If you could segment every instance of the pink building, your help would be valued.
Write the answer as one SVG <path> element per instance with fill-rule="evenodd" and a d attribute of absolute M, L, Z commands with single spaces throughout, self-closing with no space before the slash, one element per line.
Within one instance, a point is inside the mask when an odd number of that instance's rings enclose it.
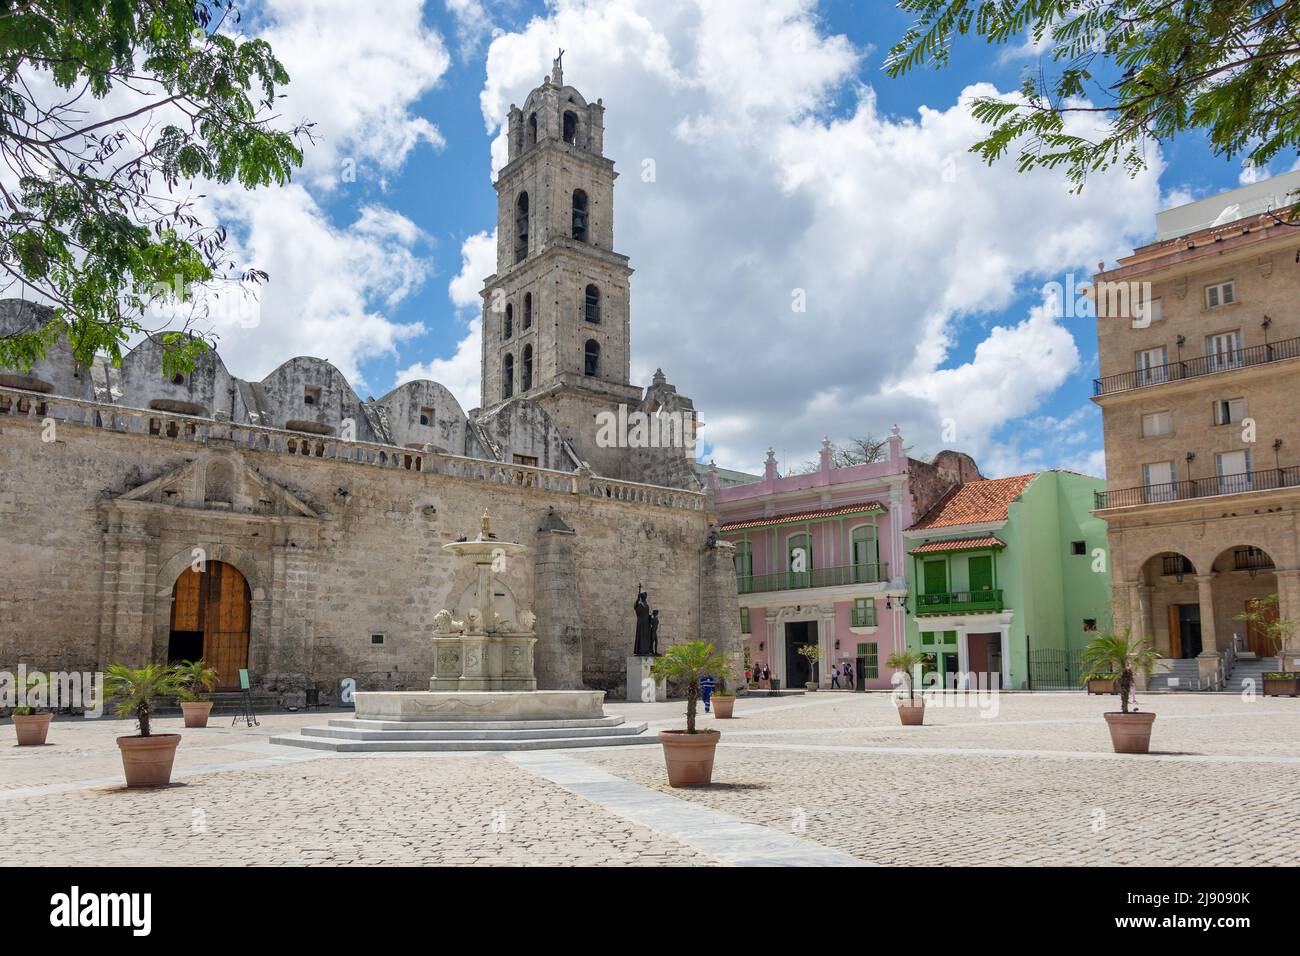
<path fill-rule="evenodd" d="M 748 660 L 758 667 L 766 665 L 782 688 L 801 688 L 811 677 L 808 661 L 797 649 L 809 643 L 820 647 L 817 684 L 829 688 L 832 664 L 851 667 L 856 688 L 889 688 L 892 673 L 884 664 L 891 653 L 906 646 L 905 620 L 907 612 L 906 545 L 901 533 L 956 484 L 982 477 L 970 456 L 945 450 L 929 463 L 906 457 L 897 427 L 887 442 L 887 456 L 877 462 L 833 468 L 831 444 L 824 440 L 818 470 L 782 478 L 770 449 L 762 478 L 708 468 L 707 481 L 715 496 L 721 537 L 734 544 L 742 632 Z"/>

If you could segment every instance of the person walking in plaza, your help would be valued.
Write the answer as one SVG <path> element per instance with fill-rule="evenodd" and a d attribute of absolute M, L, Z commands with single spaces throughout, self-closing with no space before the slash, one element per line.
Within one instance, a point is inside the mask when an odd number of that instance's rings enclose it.
<path fill-rule="evenodd" d="M 840 689 L 839 678 L 840 674 L 839 665 L 833 665 L 831 672 L 831 685 L 832 689 Z"/>
<path fill-rule="evenodd" d="M 843 671 L 847 688 L 850 690 L 854 690 L 854 670 L 853 666 L 850 662 L 846 661 L 843 666 Z"/>

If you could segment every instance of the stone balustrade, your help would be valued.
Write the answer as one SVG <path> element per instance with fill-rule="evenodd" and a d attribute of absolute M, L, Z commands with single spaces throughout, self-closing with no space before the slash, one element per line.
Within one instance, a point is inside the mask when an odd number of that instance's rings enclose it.
<path fill-rule="evenodd" d="M 0 415 L 34 418 L 128 434 L 198 443 L 222 443 L 252 450 L 343 461 L 442 476 L 454 479 L 516 485 L 626 502 L 693 511 L 707 510 L 707 494 L 578 473 L 563 472 L 525 465 L 465 457 L 432 450 L 419 450 L 370 442 L 315 435 L 276 428 L 81 400 L 0 386 Z"/>

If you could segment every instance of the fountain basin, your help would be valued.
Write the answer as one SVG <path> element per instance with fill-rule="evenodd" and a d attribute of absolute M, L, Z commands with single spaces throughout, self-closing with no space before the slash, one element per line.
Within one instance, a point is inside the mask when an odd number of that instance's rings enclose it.
<path fill-rule="evenodd" d="M 417 721 L 435 719 L 441 721 L 465 720 L 470 721 L 568 720 L 603 717 L 604 690 L 536 690 L 532 691 L 405 691 L 359 692 L 355 696 L 356 719 L 361 720 Z"/>

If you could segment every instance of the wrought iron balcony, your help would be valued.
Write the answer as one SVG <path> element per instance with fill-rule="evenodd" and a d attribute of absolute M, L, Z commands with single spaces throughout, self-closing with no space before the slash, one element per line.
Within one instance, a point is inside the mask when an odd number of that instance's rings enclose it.
<path fill-rule="evenodd" d="M 1300 486 L 1300 466 L 1289 467 L 1134 487 L 1094 493 L 1094 508 L 1099 509 L 1123 507 L 1145 504 L 1155 504 L 1209 497 Z"/>
<path fill-rule="evenodd" d="M 1300 357 L 1300 336 L 1272 343 L 1187 359 L 1148 368 L 1111 375 L 1094 380 L 1094 395 L 1105 395 L 1247 367 Z"/>
<path fill-rule="evenodd" d="M 983 589 L 972 591 L 940 592 L 917 595 L 917 616 L 943 614 L 980 612 L 984 613 L 999 612 L 1003 609 L 1003 593 L 1001 589 Z"/>
<path fill-rule="evenodd" d="M 737 573 L 737 589 L 741 594 L 859 584 L 880 583 L 888 580 L 888 562 L 819 568 L 801 572 L 786 571 L 771 573 L 743 575 Z"/>

